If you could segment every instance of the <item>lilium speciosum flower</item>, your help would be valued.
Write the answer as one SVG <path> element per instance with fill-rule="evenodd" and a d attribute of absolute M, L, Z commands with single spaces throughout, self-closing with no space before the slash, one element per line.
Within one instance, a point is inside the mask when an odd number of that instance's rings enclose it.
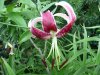
<path fill-rule="evenodd" d="M 29 21 L 28 25 L 30 29 L 30 30 L 35 37 L 42 39 L 48 39 L 52 38 L 52 44 L 50 52 L 48 56 L 48 58 L 51 54 L 52 52 L 52 57 L 56 59 L 57 65 L 59 65 L 60 59 L 63 58 L 63 57 L 59 49 L 58 50 L 57 42 L 57 38 L 63 37 L 67 32 L 68 34 L 68 32 L 72 27 L 76 19 L 76 16 L 72 7 L 70 4 L 64 1 L 62 1 L 54 4 L 57 6 L 61 6 L 66 10 L 67 14 L 62 13 L 58 13 L 54 14 L 48 10 L 48 11 L 41 13 L 41 17 L 38 17 L 34 19 Z M 63 28 L 59 29 L 58 30 L 57 25 L 54 18 L 56 16 L 60 17 L 67 21 L 67 23 Z M 39 22 L 43 23 L 42 24 L 42 26 L 43 30 L 41 30 L 35 27 L 35 25 Z"/>

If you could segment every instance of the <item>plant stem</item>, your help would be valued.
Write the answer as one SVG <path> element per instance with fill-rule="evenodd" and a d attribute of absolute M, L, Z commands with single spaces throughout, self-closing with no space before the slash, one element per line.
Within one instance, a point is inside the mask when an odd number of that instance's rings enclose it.
<path fill-rule="evenodd" d="M 40 47 L 39 49 L 30 37 L 30 40 L 33 45 L 38 51 L 40 54 L 42 61 L 44 58 L 44 57 L 41 50 L 40 51 Z M 48 74 L 51 75 L 50 71 L 49 70 L 48 66 L 46 67 L 45 67 Z M 45 61 L 44 60 L 44 62 L 45 62 Z"/>
<path fill-rule="evenodd" d="M 83 54 L 83 64 L 85 65 L 86 64 L 87 54 L 87 44 L 88 46 L 87 41 L 84 41 L 83 44 L 84 53 Z M 84 39 L 89 38 L 87 36 L 87 32 L 85 27 L 83 25 L 84 31 Z"/>
<path fill-rule="evenodd" d="M 20 26 L 8 23 L 0 22 L 0 24 L 7 25 L 5 26 L 10 26 L 22 28 L 27 28 L 28 30 L 28 27 Z"/>
<path fill-rule="evenodd" d="M 12 56 L 10 53 L 9 58 L 9 64 L 11 68 L 15 71 L 14 66 L 15 68 L 14 62 L 15 58 L 14 57 L 14 53 Z"/>
<path fill-rule="evenodd" d="M 44 56 L 45 56 L 47 49 L 46 45 L 47 43 L 47 39 L 45 42 L 44 53 L 43 52 Z"/>

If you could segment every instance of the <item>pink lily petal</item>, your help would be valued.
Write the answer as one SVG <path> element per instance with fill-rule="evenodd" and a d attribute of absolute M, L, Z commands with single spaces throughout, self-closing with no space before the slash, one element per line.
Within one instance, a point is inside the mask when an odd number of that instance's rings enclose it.
<path fill-rule="evenodd" d="M 48 10 L 47 12 L 43 13 L 42 14 L 42 22 L 44 31 L 50 33 L 50 31 L 55 31 L 56 32 L 57 31 L 56 22 L 55 22 L 53 14 Z"/>
<path fill-rule="evenodd" d="M 38 38 L 43 39 L 49 39 L 51 37 L 50 33 L 45 32 L 39 29 L 35 28 L 35 24 L 37 24 L 37 22 L 42 21 L 42 18 L 41 17 L 37 17 L 39 18 L 35 18 L 34 20 L 29 21 L 28 26 L 29 27 L 31 32 L 32 32 L 32 34 Z"/>
<path fill-rule="evenodd" d="M 30 20 L 28 23 L 28 27 L 30 28 L 34 27 L 34 24 L 35 26 L 37 22 L 42 21 L 42 18 L 40 17 L 35 18 L 34 20 Z"/>
<path fill-rule="evenodd" d="M 70 21 L 68 16 L 65 14 L 61 13 L 57 13 L 53 15 L 56 16 L 64 18 L 63 19 L 67 21 L 68 24 L 69 22 Z"/>
<path fill-rule="evenodd" d="M 61 30 L 57 32 L 56 36 L 59 38 L 65 35 L 65 34 L 68 33 L 68 31 L 72 28 L 72 26 L 76 19 L 76 15 L 75 15 L 73 8 L 71 7 L 71 5 L 68 3 L 63 1 L 62 2 L 60 2 L 55 5 L 59 5 L 65 8 L 67 12 L 69 17 L 69 21 L 67 21 L 69 23 L 63 27 Z M 62 17 L 63 19 L 64 17 Z M 63 16 L 63 15 L 62 15 Z M 61 16 L 60 16 L 61 17 Z M 66 18 L 67 18 L 67 17 Z"/>
<path fill-rule="evenodd" d="M 55 16 L 62 17 L 64 19 L 68 22 L 68 24 L 62 28 L 62 29 L 57 32 L 57 36 L 58 38 L 64 36 L 66 32 L 68 32 L 70 29 L 72 25 L 71 24 L 69 18 L 66 14 L 61 13 L 57 13 L 53 15 Z"/>
<path fill-rule="evenodd" d="M 32 27 L 32 31 L 31 29 L 32 34 L 36 36 L 37 38 L 44 39 L 49 39 L 51 37 L 50 33 L 47 33 L 41 30 L 34 27 Z"/>
<path fill-rule="evenodd" d="M 56 36 L 59 38 L 63 36 L 69 32 L 72 27 L 72 26 L 73 25 L 71 21 L 69 24 L 65 25 L 62 29 L 57 32 Z"/>
<path fill-rule="evenodd" d="M 67 12 L 70 18 L 70 20 L 76 21 L 74 20 L 76 20 L 76 16 L 72 7 L 70 4 L 64 1 L 61 1 L 61 2 L 54 4 L 58 6 L 58 5 L 63 7 L 63 9 L 64 7 Z"/>

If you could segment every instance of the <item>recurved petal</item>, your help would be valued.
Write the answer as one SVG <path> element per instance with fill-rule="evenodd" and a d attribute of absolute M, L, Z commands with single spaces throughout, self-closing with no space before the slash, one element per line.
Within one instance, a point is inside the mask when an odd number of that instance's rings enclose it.
<path fill-rule="evenodd" d="M 33 35 L 34 35 L 38 38 L 43 39 L 49 39 L 51 37 L 50 33 L 47 33 L 41 30 L 34 27 L 32 27 L 31 31 Z"/>
<path fill-rule="evenodd" d="M 68 23 L 70 23 L 69 15 L 68 17 L 66 14 L 61 13 L 57 13 L 53 15 L 59 17 L 60 17 L 67 21 L 68 24 L 61 29 L 58 30 L 56 34 L 57 37 L 59 38 L 65 35 L 65 33 L 66 33 L 70 30 L 71 26 L 72 25 Z"/>
<path fill-rule="evenodd" d="M 66 20 L 68 24 L 66 25 L 61 29 L 57 32 L 56 36 L 59 38 L 65 35 L 72 27 L 72 24 L 74 23 L 72 23 L 67 15 L 62 13 L 57 13 L 53 15 L 56 16 L 61 17 Z"/>
<path fill-rule="evenodd" d="M 63 19 L 67 18 L 66 19 L 68 18 L 67 22 L 69 23 L 67 24 L 61 29 L 57 32 L 56 36 L 59 38 L 63 36 L 67 33 L 68 33 L 68 32 L 72 27 L 72 26 L 76 19 L 76 16 L 73 9 L 70 4 L 64 1 L 62 1 L 58 3 L 55 5 L 59 5 L 65 8 L 68 14 L 68 16 L 64 17 L 63 13 L 60 17 L 65 18 Z"/>
<path fill-rule="evenodd" d="M 28 23 L 28 27 L 31 29 L 33 27 L 38 23 L 36 22 L 41 22 L 42 20 L 42 18 L 40 17 L 38 17 L 34 19 L 29 21 Z"/>
<path fill-rule="evenodd" d="M 42 21 L 42 18 L 40 17 L 36 18 L 34 20 L 30 20 L 28 24 L 28 28 L 29 26 L 31 33 L 32 31 L 32 34 L 38 38 L 43 39 L 49 39 L 51 37 L 50 33 L 48 33 L 36 28 L 35 26 L 37 23 L 38 22 Z"/>
<path fill-rule="evenodd" d="M 72 7 L 70 4 L 64 1 L 61 1 L 61 2 L 54 4 L 58 6 L 59 5 L 63 7 L 63 9 L 64 7 L 67 12 L 70 18 L 70 20 L 75 21 L 76 20 L 76 16 Z"/>
<path fill-rule="evenodd" d="M 69 32 L 72 27 L 73 23 L 71 22 L 66 25 L 61 29 L 57 32 L 56 36 L 59 38 L 63 36 Z"/>
<path fill-rule="evenodd" d="M 56 23 L 53 15 L 51 11 L 50 13 L 49 9 L 48 11 L 41 14 L 42 18 L 42 23 L 44 31 L 50 33 L 50 31 L 55 31 L 56 33 L 57 30 Z"/>
<path fill-rule="evenodd" d="M 67 21 L 68 24 L 70 20 L 69 18 L 70 17 L 65 14 L 61 13 L 57 13 L 53 15 L 56 16 L 64 18 L 63 19 Z"/>

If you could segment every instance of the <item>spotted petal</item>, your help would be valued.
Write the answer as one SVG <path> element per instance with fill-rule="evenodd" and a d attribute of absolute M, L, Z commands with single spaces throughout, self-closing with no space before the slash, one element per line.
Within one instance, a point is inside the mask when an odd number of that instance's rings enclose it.
<path fill-rule="evenodd" d="M 28 26 L 29 27 L 31 32 L 32 32 L 32 34 L 38 38 L 43 39 L 49 39 L 51 37 L 50 33 L 45 32 L 35 27 L 35 24 L 37 24 L 37 22 L 42 21 L 42 18 L 41 17 L 37 17 L 39 18 L 35 18 L 34 20 L 29 21 Z"/>
<path fill-rule="evenodd" d="M 56 23 L 54 19 L 54 17 L 52 13 L 51 11 L 50 13 L 49 9 L 47 12 L 42 13 L 42 22 L 44 31 L 50 33 L 50 31 L 55 31 L 56 33 L 57 30 Z"/>

